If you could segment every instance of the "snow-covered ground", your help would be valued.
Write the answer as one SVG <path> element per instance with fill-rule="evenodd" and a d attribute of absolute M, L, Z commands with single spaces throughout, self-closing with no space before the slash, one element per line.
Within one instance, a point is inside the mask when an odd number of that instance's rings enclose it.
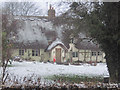
<path fill-rule="evenodd" d="M 12 63 L 12 67 L 8 67 L 8 71 L 9 73 L 14 75 L 15 76 L 21 77 L 25 77 L 35 74 L 33 75 L 44 77 L 55 75 L 65 74 L 66 75 L 73 75 L 88 76 L 104 76 L 109 75 L 108 72 L 107 67 L 105 63 L 100 63 L 96 65 L 98 66 L 92 66 L 88 64 L 84 64 L 79 66 L 71 65 L 60 65 L 49 63 L 33 62 L 24 61 L 22 62 L 14 62 Z"/>

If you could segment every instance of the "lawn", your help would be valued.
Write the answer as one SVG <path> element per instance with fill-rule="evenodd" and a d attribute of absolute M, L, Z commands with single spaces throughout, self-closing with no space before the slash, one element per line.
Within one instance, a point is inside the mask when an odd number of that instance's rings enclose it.
<path fill-rule="evenodd" d="M 26 84 L 26 82 L 33 83 L 38 83 L 39 80 L 37 79 L 40 79 L 40 82 L 47 82 L 51 83 L 60 82 L 78 83 L 83 82 L 102 82 L 104 76 L 108 76 L 109 75 L 108 72 L 107 67 L 105 63 L 99 63 L 95 66 L 92 66 L 88 64 L 83 64 L 78 66 L 74 65 L 60 65 L 49 63 L 45 63 L 34 61 L 35 62 L 30 61 L 16 62 L 16 61 L 11 64 L 13 65 L 8 65 L 7 71 L 9 74 L 9 76 L 7 80 L 6 81 L 6 85 L 10 85 L 9 86 L 16 83 L 19 84 Z"/>
<path fill-rule="evenodd" d="M 110 74 L 108 74 L 107 65 L 104 63 L 98 63 L 97 66 L 92 66 L 88 64 L 78 65 L 80 66 L 72 65 L 60 65 L 49 63 L 33 62 L 24 61 L 22 62 L 13 62 L 12 65 L 8 65 L 11 67 L 8 67 L 8 72 L 17 76 L 26 76 L 34 74 L 35 75 L 43 77 L 57 75 L 63 74 L 66 75 L 71 75 L 86 76 L 105 76 Z"/>

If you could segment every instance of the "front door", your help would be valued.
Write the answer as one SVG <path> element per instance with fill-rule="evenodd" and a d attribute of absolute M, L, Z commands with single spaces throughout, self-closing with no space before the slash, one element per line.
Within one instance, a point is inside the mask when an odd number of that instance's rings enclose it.
<path fill-rule="evenodd" d="M 56 63 L 61 63 L 61 48 L 56 48 Z"/>

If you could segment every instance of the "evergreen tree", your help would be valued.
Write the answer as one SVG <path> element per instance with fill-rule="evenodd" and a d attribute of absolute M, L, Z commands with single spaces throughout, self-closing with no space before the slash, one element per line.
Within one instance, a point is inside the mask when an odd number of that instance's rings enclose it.
<path fill-rule="evenodd" d="M 111 81 L 116 81 L 120 82 L 120 75 L 119 77 L 120 71 L 119 72 L 120 68 L 119 61 L 120 63 L 120 61 L 118 57 L 119 56 L 118 51 L 119 50 L 118 47 L 120 43 L 119 40 L 120 40 L 119 36 L 120 32 L 118 29 L 118 3 L 116 2 L 112 3 L 114 2 L 106 2 L 104 3 L 102 4 L 104 5 L 99 5 L 97 2 L 95 5 L 95 9 L 88 17 L 90 29 L 89 31 L 90 31 L 92 37 L 96 39 L 96 40 L 100 45 L 100 46 L 103 50 L 105 52 L 106 56 L 105 56 L 108 68 L 109 73 L 111 78 Z"/>
<path fill-rule="evenodd" d="M 90 33 L 90 36 L 98 42 L 101 48 L 105 53 L 106 56 L 105 56 L 108 68 L 109 73 L 110 75 L 111 81 L 116 82 L 117 80 L 120 84 L 120 57 L 119 59 L 120 55 L 119 53 L 120 41 L 120 29 L 118 29 L 119 27 L 118 22 L 119 24 L 118 13 L 119 3 L 115 2 L 104 2 L 104 3 L 100 5 L 99 3 L 94 3 L 90 4 L 95 6 L 94 7 L 93 11 L 89 12 L 88 14 L 84 16 L 84 20 L 89 28 L 87 28 Z M 77 24 L 79 27 L 79 24 L 78 23 L 74 23 Z M 79 14 L 81 12 L 77 13 L 78 16 Z M 77 32 L 79 32 L 78 30 Z"/>

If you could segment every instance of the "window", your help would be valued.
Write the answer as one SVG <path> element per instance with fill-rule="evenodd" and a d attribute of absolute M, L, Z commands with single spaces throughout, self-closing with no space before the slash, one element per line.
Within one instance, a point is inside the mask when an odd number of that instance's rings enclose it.
<path fill-rule="evenodd" d="M 19 55 L 24 55 L 24 49 L 19 49 Z"/>
<path fill-rule="evenodd" d="M 103 54 L 100 52 L 98 52 L 98 56 L 101 55 Z"/>
<path fill-rule="evenodd" d="M 73 53 L 73 57 L 78 57 L 78 52 L 73 52 L 72 55 Z"/>
<path fill-rule="evenodd" d="M 96 52 L 92 52 L 92 56 L 96 56 Z"/>
<path fill-rule="evenodd" d="M 39 51 L 37 50 L 32 50 L 32 56 L 38 56 L 39 55 Z"/>

